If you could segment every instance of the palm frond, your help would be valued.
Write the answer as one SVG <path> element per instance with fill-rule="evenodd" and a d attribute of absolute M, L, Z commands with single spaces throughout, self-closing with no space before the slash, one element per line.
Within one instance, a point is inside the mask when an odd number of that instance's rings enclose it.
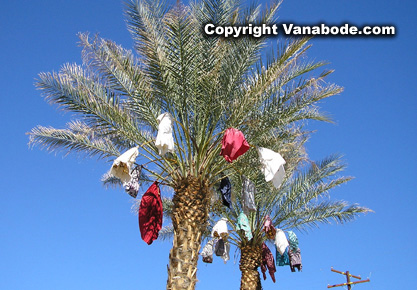
<path fill-rule="evenodd" d="M 324 223 L 329 224 L 333 221 L 342 224 L 353 220 L 358 217 L 360 214 L 372 212 L 372 210 L 355 204 L 353 205 L 348 205 L 348 203 L 343 201 L 334 201 L 332 202 L 328 201 L 326 202 L 321 202 L 317 204 L 309 206 L 295 212 L 290 216 L 281 222 L 281 227 L 285 229 L 292 229 L 305 230 L 319 227 L 319 224 Z"/>
<path fill-rule="evenodd" d="M 62 151 L 66 155 L 75 152 L 89 157 L 96 156 L 101 159 L 120 155 L 117 145 L 113 143 L 109 136 L 100 134 L 100 132 L 94 130 L 84 123 L 80 121 L 73 121 L 67 124 L 68 129 L 57 129 L 50 127 L 37 126 L 28 133 L 29 137 L 29 145 L 33 146 L 36 145 L 40 146 L 48 151 L 53 152 Z"/>
<path fill-rule="evenodd" d="M 172 224 L 168 224 L 170 225 L 163 226 L 159 232 L 158 236 L 158 240 L 163 241 L 169 240 L 173 239 L 174 235 L 174 229 Z"/>

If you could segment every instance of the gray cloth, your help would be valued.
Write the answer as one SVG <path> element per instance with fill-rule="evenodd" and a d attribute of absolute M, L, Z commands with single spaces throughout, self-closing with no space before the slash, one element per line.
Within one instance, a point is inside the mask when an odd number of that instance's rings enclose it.
<path fill-rule="evenodd" d="M 252 181 L 251 181 L 244 176 L 242 174 L 242 189 L 243 205 L 242 203 L 244 213 L 247 215 L 250 212 L 256 211 L 255 198 L 256 190 L 255 186 Z"/>
<path fill-rule="evenodd" d="M 290 260 L 290 267 L 292 272 L 295 272 L 295 268 L 297 268 L 299 272 L 300 271 L 302 270 L 302 266 L 300 250 L 298 247 L 296 250 L 292 250 L 290 246 L 288 249 L 288 253 Z"/>

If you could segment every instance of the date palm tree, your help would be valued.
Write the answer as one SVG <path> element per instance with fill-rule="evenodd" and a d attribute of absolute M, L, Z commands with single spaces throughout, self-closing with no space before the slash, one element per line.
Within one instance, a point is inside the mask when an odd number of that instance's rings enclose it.
<path fill-rule="evenodd" d="M 334 221 L 338 223 L 344 223 L 352 220 L 362 213 L 368 213 L 369 209 L 355 204 L 349 205 L 346 201 L 329 200 L 329 191 L 334 188 L 349 181 L 352 177 L 335 176 L 346 167 L 341 161 L 339 156 L 333 155 L 318 162 L 300 162 L 295 166 L 288 166 L 286 178 L 281 186 L 277 189 L 265 183 L 264 176 L 252 168 L 256 166 L 246 166 L 245 174 L 251 178 L 257 189 L 255 196 L 256 211 L 248 214 L 248 218 L 253 238 L 248 240 L 243 231 L 235 231 L 239 213 L 243 211 L 243 200 L 240 179 L 235 177 L 232 182 L 236 197 L 236 201 L 231 209 L 224 207 L 216 207 L 221 210 L 216 212 L 219 216 L 226 217 L 233 229 L 230 238 L 231 243 L 240 249 L 241 290 L 253 290 L 261 289 L 261 283 L 258 269 L 262 261 L 262 244 L 269 240 L 273 245 L 274 241 L 262 229 L 267 216 L 271 217 L 272 223 L 275 227 L 285 231 L 292 230 L 306 231 L 312 228 L 317 227 L 322 223 L 330 223 Z"/>
<path fill-rule="evenodd" d="M 201 30 L 204 23 L 212 22 L 218 25 L 236 25 L 242 23 L 273 23 L 279 2 L 262 11 L 258 5 L 243 10 L 236 0 L 202 0 L 186 6 L 180 4 L 170 7 L 161 1 L 134 0 L 126 3 L 125 10 L 128 28 L 134 40 L 134 51 L 127 50 L 111 41 L 83 33 L 79 35 L 82 48 L 82 65 L 65 64 L 59 72 L 41 73 L 36 84 L 47 101 L 67 111 L 75 113 L 75 117 L 64 130 L 37 125 L 30 133 L 30 144 L 38 145 L 50 151 L 62 151 L 66 153 L 78 153 L 110 160 L 131 147 L 139 146 L 139 163 L 152 162 L 147 175 L 171 187 L 174 192 L 172 214 L 174 242 L 170 252 L 167 289 L 195 289 L 198 256 L 203 232 L 207 227 L 210 199 L 221 173 L 238 174 L 243 161 L 229 163 L 219 156 L 223 134 L 227 128 L 233 127 L 242 131 L 251 145 L 269 147 L 284 153 L 292 145 L 278 140 L 294 140 L 303 120 L 329 121 L 318 109 L 317 102 L 341 92 L 341 87 L 323 82 L 332 71 L 315 72 L 326 63 L 307 61 L 305 54 L 310 46 L 306 38 L 292 40 L 279 45 L 267 57 L 262 54 L 268 39 L 247 37 L 231 40 L 215 37 L 206 37 Z M 168 111 L 173 118 L 174 151 L 161 156 L 154 143 L 158 125 L 157 116 Z"/>

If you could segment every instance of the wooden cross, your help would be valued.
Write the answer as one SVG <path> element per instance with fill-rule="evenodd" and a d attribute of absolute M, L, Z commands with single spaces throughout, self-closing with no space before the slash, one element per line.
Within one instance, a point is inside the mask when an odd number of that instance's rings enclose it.
<path fill-rule="evenodd" d="M 342 286 L 348 286 L 348 290 L 351 290 L 351 285 L 354 284 L 362 283 L 366 282 L 370 282 L 370 279 L 369 279 L 358 281 L 351 282 L 350 280 L 350 276 L 351 277 L 358 279 L 361 279 L 361 277 L 350 274 L 349 271 L 343 272 L 335 270 L 332 268 L 331 267 L 331 271 L 334 272 L 344 275 L 346 275 L 347 282 L 345 283 L 333 285 L 328 285 L 327 288 L 330 288 Z"/>

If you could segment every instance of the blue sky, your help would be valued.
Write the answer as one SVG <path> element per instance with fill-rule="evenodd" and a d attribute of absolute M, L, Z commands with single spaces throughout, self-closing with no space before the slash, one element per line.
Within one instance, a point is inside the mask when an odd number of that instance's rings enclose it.
<path fill-rule="evenodd" d="M 0 81 L 2 90 L 0 100 L 3 136 L 0 141 L 1 150 L 0 271 L 0 289 L 165 289 L 166 267 L 171 242 L 156 242 L 149 247 L 140 239 L 137 216 L 131 212 L 132 199 L 120 190 L 104 190 L 99 179 L 109 168 L 110 163 L 74 156 L 54 155 L 38 149 L 28 150 L 26 132 L 36 125 L 62 127 L 72 118 L 45 102 L 33 85 L 38 72 L 57 70 L 66 62 L 81 62 L 76 33 L 87 31 L 111 39 L 127 48 L 132 48 L 132 41 L 124 24 L 121 1 L 44 0 L 2 1 L 0 22 Z M 353 181 L 333 191 L 331 196 L 369 207 L 375 211 L 345 225 L 325 225 L 307 234 L 299 234 L 304 272 L 292 274 L 288 268 L 279 268 L 276 274 L 277 283 L 273 284 L 269 278 L 263 284 L 264 289 L 325 289 L 328 284 L 343 283 L 344 276 L 330 272 L 330 267 L 370 278 L 372 282 L 354 286 L 360 289 L 413 289 L 417 283 L 415 240 L 417 236 L 416 190 L 417 184 L 415 144 L 417 140 L 416 123 L 417 101 L 415 95 L 417 56 L 415 50 L 417 1 L 339 0 L 285 0 L 279 12 L 281 21 L 309 24 L 321 22 L 336 24 L 346 22 L 360 26 L 366 24 L 394 24 L 398 34 L 391 38 L 318 38 L 312 40 L 313 46 L 308 55 L 313 59 L 330 61 L 328 67 L 336 71 L 329 79 L 346 89 L 343 93 L 322 103 L 322 108 L 331 113 L 337 124 L 311 123 L 311 127 L 317 131 L 307 145 L 308 152 L 313 159 L 320 159 L 331 153 L 343 153 L 349 166 L 345 173 L 356 177 Z M 240 279 L 238 261 L 233 250 L 227 266 L 218 258 L 210 265 L 200 263 L 197 289 L 238 289 Z"/>

